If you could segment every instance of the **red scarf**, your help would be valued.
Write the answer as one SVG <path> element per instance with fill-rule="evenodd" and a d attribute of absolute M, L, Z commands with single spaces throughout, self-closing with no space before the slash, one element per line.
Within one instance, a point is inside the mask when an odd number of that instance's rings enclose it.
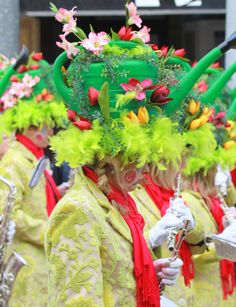
<path fill-rule="evenodd" d="M 152 258 L 143 235 L 143 230 L 145 222 L 142 216 L 138 213 L 137 208 L 135 203 L 128 193 L 124 195 L 112 186 L 111 186 L 111 191 L 108 196 L 109 201 L 114 200 L 118 204 L 124 208 L 126 212 L 123 217 L 129 227 L 132 236 L 133 242 L 133 251 L 134 269 L 134 273 L 136 281 L 136 289 L 137 307 L 160 307 L 160 296 L 159 287 L 154 267 Z M 97 183 L 97 177 L 95 173 L 91 170 L 86 167 L 83 167 L 85 175 Z"/>
<path fill-rule="evenodd" d="M 54 208 L 61 197 L 60 193 L 57 187 L 53 178 L 49 173 L 47 170 L 44 170 L 45 179 L 46 179 L 45 191 L 46 195 L 47 207 L 48 217 L 51 213 Z M 16 137 L 17 141 L 21 143 L 23 145 L 38 159 L 39 159 L 44 156 L 44 151 L 43 149 L 38 147 L 28 138 L 24 135 L 20 134 L 17 134 Z"/>
<path fill-rule="evenodd" d="M 146 191 L 155 204 L 159 210 L 161 214 L 161 216 L 165 216 L 166 211 L 169 207 L 170 203 L 170 198 L 174 196 L 174 191 L 165 189 L 166 188 L 159 187 L 152 179 L 149 175 L 145 175 L 147 182 L 145 186 Z M 194 277 L 194 265 L 191 252 L 188 245 L 185 241 L 183 241 L 180 248 L 179 253 L 180 258 L 183 260 L 182 273 L 185 283 L 186 286 L 190 286 L 190 282 Z"/>
<path fill-rule="evenodd" d="M 220 272 L 223 291 L 224 299 L 227 299 L 228 295 L 232 295 L 234 292 L 234 288 L 236 287 L 234 269 L 234 263 L 231 261 L 224 259 L 225 260 L 220 260 Z M 222 219 L 224 215 L 224 213 L 220 205 L 221 203 L 218 197 L 210 197 L 211 202 L 209 207 L 212 214 L 217 224 L 219 233 L 223 231 L 224 229 L 223 222 L 222 224 Z"/>

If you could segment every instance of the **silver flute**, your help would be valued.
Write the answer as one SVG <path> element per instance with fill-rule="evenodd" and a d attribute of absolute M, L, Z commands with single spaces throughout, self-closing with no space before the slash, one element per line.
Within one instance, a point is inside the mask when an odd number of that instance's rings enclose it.
<path fill-rule="evenodd" d="M 177 229 L 174 227 L 170 227 L 169 230 L 167 239 L 167 243 L 169 251 L 174 251 L 176 243 L 176 237 L 178 233 L 178 229 Z M 173 213 L 173 209 L 172 206 L 175 199 L 179 198 L 180 194 L 181 184 L 181 176 L 179 173 L 176 179 L 177 181 L 177 182 L 175 190 L 174 195 L 171 199 L 170 197 L 170 213 Z"/>
<path fill-rule="evenodd" d="M 8 232 L 11 212 L 15 201 L 16 195 L 16 188 L 14 184 L 8 180 L 0 176 L 1 181 L 8 186 L 9 190 L 5 207 L 4 208 L 2 218 L 0 222 L 0 307 L 7 307 L 9 302 L 14 282 L 18 273 L 22 267 L 22 266 L 26 265 L 26 261 L 18 254 L 15 252 L 12 253 L 10 257 L 6 260 L 6 254 L 8 246 Z"/>

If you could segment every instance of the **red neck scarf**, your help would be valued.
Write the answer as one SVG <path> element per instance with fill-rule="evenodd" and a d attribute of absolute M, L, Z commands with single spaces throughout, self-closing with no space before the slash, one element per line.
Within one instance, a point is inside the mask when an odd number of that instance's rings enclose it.
<path fill-rule="evenodd" d="M 107 196 L 110 201 L 114 200 L 118 204 L 124 208 L 126 212 L 123 217 L 129 227 L 132 236 L 133 242 L 133 251 L 134 269 L 134 273 L 136 281 L 136 289 L 137 307 L 160 307 L 160 296 L 159 287 L 153 264 L 152 258 L 143 235 L 144 221 L 143 217 L 138 213 L 135 203 L 128 193 L 124 195 L 119 191 L 112 186 L 111 186 L 111 192 Z M 85 175 L 97 183 L 97 177 L 95 173 L 91 170 L 86 167 L 83 167 Z"/>
<path fill-rule="evenodd" d="M 159 210 L 161 214 L 161 216 L 164 216 L 166 211 L 169 207 L 170 203 L 170 198 L 174 196 L 174 191 L 165 189 L 166 188 L 159 187 L 152 179 L 149 175 L 145 175 L 147 182 L 144 187 L 145 187 L 146 191 L 155 204 Z M 191 252 L 188 245 L 185 241 L 183 241 L 180 248 L 179 253 L 180 258 L 183 260 L 182 273 L 185 283 L 186 286 L 190 286 L 190 282 L 194 277 L 194 265 Z"/>
<path fill-rule="evenodd" d="M 236 287 L 234 269 L 234 263 L 231 261 L 224 259 L 225 260 L 220 260 L 220 272 L 223 291 L 224 299 L 227 299 L 228 295 L 232 295 L 234 292 L 234 288 Z M 220 205 L 221 203 L 218 197 L 210 197 L 211 202 L 209 207 L 212 214 L 216 222 L 218 227 L 218 231 L 221 232 L 224 230 L 224 225 L 223 227 L 222 219 L 224 215 L 224 213 Z"/>
<path fill-rule="evenodd" d="M 51 213 L 54 208 L 61 197 L 60 193 L 58 189 L 52 176 L 51 176 L 47 170 L 44 170 L 45 179 L 46 179 L 45 191 L 46 195 L 47 207 L 48 217 Z M 25 135 L 21 134 L 17 134 L 16 137 L 17 141 L 21 143 L 23 145 L 38 159 L 39 159 L 44 156 L 44 151 L 43 149 L 38 147 L 28 138 Z"/>
<path fill-rule="evenodd" d="M 236 188 L 236 168 L 235 168 L 230 172 L 231 174 L 231 179 L 235 188 Z"/>

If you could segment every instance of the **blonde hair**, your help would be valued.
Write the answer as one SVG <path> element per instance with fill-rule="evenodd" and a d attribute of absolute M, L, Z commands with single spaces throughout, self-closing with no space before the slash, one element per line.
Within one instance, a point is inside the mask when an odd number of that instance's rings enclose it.
<path fill-rule="evenodd" d="M 154 182 L 159 186 L 169 190 L 174 190 L 175 188 L 177 172 L 176 168 L 171 164 L 169 164 L 167 170 L 161 170 L 155 165 L 150 165 L 150 174 Z"/>
<path fill-rule="evenodd" d="M 200 194 L 202 198 L 206 199 L 204 200 L 209 200 L 210 197 L 213 196 L 217 195 L 217 191 L 214 182 L 215 175 L 216 171 L 216 167 L 214 166 L 205 174 L 203 170 L 198 171 L 193 177 L 187 177 L 183 178 L 183 185 L 184 189 L 189 190 L 191 190 Z M 209 201 L 206 202 L 209 203 Z"/>

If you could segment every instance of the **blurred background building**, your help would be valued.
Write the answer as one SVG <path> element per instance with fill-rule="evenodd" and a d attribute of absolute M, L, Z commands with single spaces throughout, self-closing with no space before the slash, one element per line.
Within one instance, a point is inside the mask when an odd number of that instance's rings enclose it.
<path fill-rule="evenodd" d="M 204 54 L 223 40 L 225 36 L 226 12 L 226 2 L 231 1 L 235 4 L 236 0 L 138 0 L 134 1 L 138 7 L 138 12 L 141 16 L 145 25 L 152 28 L 152 32 L 151 41 L 159 46 L 166 45 L 173 45 L 177 48 L 186 48 L 188 52 L 187 56 L 191 59 L 199 60 Z M 46 59 L 52 62 L 61 51 L 55 44 L 61 31 L 62 27 L 53 17 L 52 13 L 49 9 L 49 0 L 0 0 L 1 9 L 0 18 L 4 18 L 10 24 L 3 29 L 0 34 L 7 36 L 6 32 L 10 25 L 14 26 L 12 31 L 9 35 L 8 40 L 12 40 L 12 47 L 6 47 L 8 52 L 12 52 L 11 48 L 18 50 L 15 46 L 18 44 L 18 32 L 20 39 L 20 44 L 24 43 L 33 51 L 42 51 Z M 89 31 L 89 24 L 92 24 L 95 31 L 108 31 L 111 27 L 114 31 L 118 31 L 124 24 L 124 0 L 50 0 L 58 7 L 62 7 L 70 9 L 74 6 L 78 6 L 78 25 L 86 31 Z M 2 43 L 4 38 L 1 38 L 0 52 L 4 52 Z M 17 19 L 20 15 L 20 26 Z M 7 6 L 4 14 L 4 6 Z M 3 23 L 1 20 L 1 28 Z"/>

